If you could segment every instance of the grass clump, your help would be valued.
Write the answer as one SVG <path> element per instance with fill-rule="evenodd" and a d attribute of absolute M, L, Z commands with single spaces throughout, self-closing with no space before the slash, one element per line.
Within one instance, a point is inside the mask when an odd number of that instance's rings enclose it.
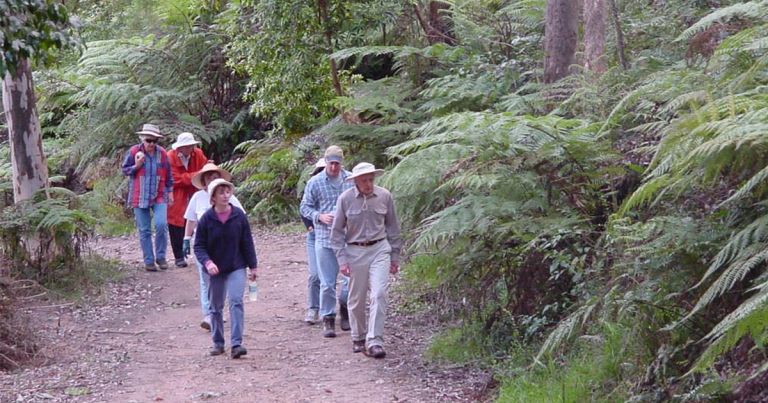
<path fill-rule="evenodd" d="M 626 342 L 618 328 L 607 327 L 604 338 L 586 338 L 581 340 L 580 346 L 560 359 L 534 364 L 528 369 L 502 379 L 497 402 L 608 402 L 625 401 L 628 396 L 629 385 L 624 381 L 629 378 L 627 372 L 633 369 L 634 365 L 624 362 L 629 355 L 624 346 Z"/>

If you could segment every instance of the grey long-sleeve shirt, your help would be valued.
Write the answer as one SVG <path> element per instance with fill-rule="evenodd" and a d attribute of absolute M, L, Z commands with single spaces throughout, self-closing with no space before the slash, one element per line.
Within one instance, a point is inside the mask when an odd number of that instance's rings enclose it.
<path fill-rule="evenodd" d="M 331 246 L 335 251 L 339 265 L 348 264 L 345 249 L 347 243 L 358 242 L 367 242 L 386 238 L 390 244 L 392 250 L 391 255 L 392 262 L 399 264 L 402 242 L 399 224 L 392 195 L 387 189 L 375 185 L 371 195 L 365 196 L 355 187 L 344 192 L 340 195 L 336 203 L 336 214 L 331 230 Z"/>

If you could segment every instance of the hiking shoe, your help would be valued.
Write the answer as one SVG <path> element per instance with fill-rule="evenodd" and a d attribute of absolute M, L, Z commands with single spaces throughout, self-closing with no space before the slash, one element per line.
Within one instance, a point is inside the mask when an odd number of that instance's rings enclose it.
<path fill-rule="evenodd" d="M 181 268 L 189 267 L 185 259 L 176 259 L 175 262 L 175 266 Z"/>
<path fill-rule="evenodd" d="M 343 331 L 348 331 L 352 328 L 350 326 L 348 308 L 346 304 L 340 304 L 340 329 Z"/>
<path fill-rule="evenodd" d="M 307 310 L 304 320 L 307 324 L 312 325 L 318 322 L 319 320 L 319 310 L 314 308 L 311 308 Z"/>
<path fill-rule="evenodd" d="M 146 271 L 153 272 L 157 272 L 158 270 L 155 264 L 145 264 L 144 267 Z"/>
<path fill-rule="evenodd" d="M 242 356 L 247 355 L 247 351 L 245 347 L 239 345 L 237 346 L 232 347 L 231 352 L 231 358 L 233 359 L 237 359 L 241 357 Z"/>
<path fill-rule="evenodd" d="M 211 317 L 210 315 L 206 315 L 203 319 L 200 324 L 200 327 L 206 330 L 210 331 L 211 329 Z"/>
<path fill-rule="evenodd" d="M 167 270 L 168 268 L 168 264 L 166 260 L 164 259 L 157 259 L 156 262 L 160 270 Z"/>
<path fill-rule="evenodd" d="M 357 341 L 353 341 L 352 353 L 356 353 L 363 352 L 365 349 L 365 340 L 361 340 Z"/>
<path fill-rule="evenodd" d="M 223 346 L 213 346 L 209 351 L 209 355 L 212 356 L 217 356 L 222 354 L 226 351 L 225 350 Z"/>
<path fill-rule="evenodd" d="M 378 345 L 374 345 L 365 350 L 364 354 L 369 357 L 380 359 L 378 358 L 384 358 L 386 354 L 382 346 Z"/>
<path fill-rule="evenodd" d="M 323 337 L 330 338 L 336 337 L 335 328 L 335 318 L 333 317 L 327 316 L 323 318 L 324 329 L 323 332 Z"/>

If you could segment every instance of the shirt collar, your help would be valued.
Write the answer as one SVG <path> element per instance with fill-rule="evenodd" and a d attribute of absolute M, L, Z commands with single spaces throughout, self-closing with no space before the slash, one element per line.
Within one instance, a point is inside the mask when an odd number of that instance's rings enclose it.
<path fill-rule="evenodd" d="M 333 179 L 329 176 L 328 176 L 326 171 L 324 170 L 319 174 L 317 175 L 322 175 L 322 176 L 326 181 L 333 180 L 340 178 L 342 179 L 342 183 L 344 180 L 345 182 L 347 177 L 352 174 L 349 171 L 342 169 L 339 174 L 339 176 Z"/>
<path fill-rule="evenodd" d="M 355 197 L 357 198 L 365 196 L 358 190 L 357 186 L 354 186 Z M 377 195 L 376 191 L 376 187 L 375 185 L 373 191 L 369 197 L 369 198 L 376 197 Z"/>

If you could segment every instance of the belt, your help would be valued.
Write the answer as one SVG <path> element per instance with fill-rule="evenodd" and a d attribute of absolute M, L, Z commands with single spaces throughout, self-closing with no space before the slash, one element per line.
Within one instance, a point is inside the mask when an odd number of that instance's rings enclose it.
<path fill-rule="evenodd" d="M 386 238 L 383 238 L 375 240 L 360 242 L 351 242 L 347 243 L 350 245 L 361 246 L 370 246 L 375 244 L 385 239 Z"/>

